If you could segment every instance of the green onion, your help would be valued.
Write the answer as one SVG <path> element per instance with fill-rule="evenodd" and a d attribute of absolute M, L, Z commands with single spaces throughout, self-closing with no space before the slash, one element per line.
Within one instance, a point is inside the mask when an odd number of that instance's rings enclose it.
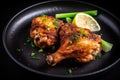
<path fill-rule="evenodd" d="M 34 49 L 35 47 L 35 45 L 33 41 L 31 41 L 30 44 Z"/>
<path fill-rule="evenodd" d="M 40 60 L 40 57 L 36 56 L 32 56 L 31 58 L 36 60 Z"/>
<path fill-rule="evenodd" d="M 35 46 L 34 41 L 30 38 L 26 38 L 28 39 L 24 42 L 24 46 L 27 46 L 25 45 L 30 44 L 31 46 L 31 47 L 35 48 Z"/>
<path fill-rule="evenodd" d="M 19 52 L 22 50 L 18 48 L 17 47 L 16 51 Z"/>
<path fill-rule="evenodd" d="M 67 24 L 68 23 L 72 23 L 72 19 L 70 17 L 66 17 Z"/>
<path fill-rule="evenodd" d="M 97 10 L 91 10 L 89 11 L 83 11 L 83 12 L 92 16 L 96 16 L 98 12 Z"/>
<path fill-rule="evenodd" d="M 30 56 L 31 56 L 31 58 L 36 60 L 40 60 L 40 57 L 34 55 L 36 55 L 33 51 Z"/>
<path fill-rule="evenodd" d="M 44 50 L 42 48 L 37 51 L 40 53 L 42 53 Z"/>
<path fill-rule="evenodd" d="M 102 39 L 101 38 L 102 42 L 101 46 L 103 51 L 106 52 L 110 51 L 112 49 L 113 45 L 113 44 L 106 41 Z"/>
<path fill-rule="evenodd" d="M 75 39 L 73 40 L 78 41 L 79 40 L 77 36 L 73 38 Z"/>
<path fill-rule="evenodd" d="M 69 17 L 73 18 L 78 12 L 73 12 L 69 13 L 60 13 L 55 15 L 56 18 L 64 18 Z"/>
<path fill-rule="evenodd" d="M 44 27 L 48 30 L 50 30 L 49 26 L 46 26 Z"/>
<path fill-rule="evenodd" d="M 58 21 L 54 21 L 53 24 L 56 25 L 58 24 Z"/>
<path fill-rule="evenodd" d="M 80 29 L 79 34 L 81 38 L 83 36 L 82 31 L 83 33 L 83 29 Z"/>
<path fill-rule="evenodd" d="M 44 14 L 39 15 L 42 17 L 46 15 Z"/>
<path fill-rule="evenodd" d="M 60 27 L 59 26 L 55 26 L 55 29 L 59 30 Z"/>
<path fill-rule="evenodd" d="M 68 74 L 72 74 L 72 72 L 73 72 L 71 68 L 67 70 Z"/>
<path fill-rule="evenodd" d="M 78 13 L 80 12 L 71 12 L 69 13 L 59 13 L 54 16 L 57 18 L 64 18 L 68 17 L 72 18 Z M 96 16 L 97 14 L 97 10 L 90 10 L 86 11 L 80 11 L 87 14 L 88 14 L 92 16 Z"/>
<path fill-rule="evenodd" d="M 102 54 L 100 52 L 96 57 L 97 59 L 101 59 L 102 58 Z"/>
<path fill-rule="evenodd" d="M 26 43 L 30 43 L 31 42 L 31 38 L 28 38 L 26 41 Z"/>
<path fill-rule="evenodd" d="M 33 51 L 30 56 L 32 57 L 36 55 L 35 54 Z"/>
<path fill-rule="evenodd" d="M 69 43 L 72 44 L 73 44 L 73 41 L 70 40 Z"/>
<path fill-rule="evenodd" d="M 45 18 L 41 21 L 46 22 L 46 18 Z"/>
<path fill-rule="evenodd" d="M 74 34 L 70 35 L 70 38 L 75 41 L 79 41 L 79 39 L 77 35 L 78 34 Z"/>
<path fill-rule="evenodd" d="M 87 36 L 87 33 L 85 32 L 84 31 L 83 36 Z"/>

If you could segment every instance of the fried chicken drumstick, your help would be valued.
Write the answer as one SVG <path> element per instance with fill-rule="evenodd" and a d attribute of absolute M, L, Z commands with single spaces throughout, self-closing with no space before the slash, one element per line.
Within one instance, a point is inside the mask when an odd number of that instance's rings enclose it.
<path fill-rule="evenodd" d="M 60 37 L 60 46 L 58 50 L 54 53 L 47 56 L 46 60 L 48 64 L 53 66 L 60 62 L 61 61 L 68 58 L 74 58 L 79 62 L 88 62 L 95 59 L 96 56 L 100 53 L 101 49 L 101 38 L 96 34 L 87 29 L 83 28 L 79 28 L 72 24 L 67 23 L 63 23 L 63 21 L 61 20 L 55 19 L 55 18 L 51 16 L 43 15 L 44 16 L 40 16 L 33 19 L 32 22 L 30 30 L 30 36 L 34 41 L 35 45 L 40 48 L 46 48 L 54 46 L 58 41 L 58 37 Z"/>
<path fill-rule="evenodd" d="M 99 54 L 101 50 L 101 45 L 100 47 L 101 42 L 101 38 L 97 35 L 91 32 L 90 30 L 82 28 L 79 28 L 71 24 L 66 23 L 65 25 L 61 26 L 59 34 L 60 36 L 61 41 L 60 42 L 60 47 L 55 53 L 51 54 L 48 55 L 46 59 L 46 60 L 48 64 L 53 66 L 60 62 L 61 61 L 68 58 L 74 58 L 79 62 L 84 62 L 82 63 L 88 62 L 95 59 L 96 55 L 98 55 Z"/>
<path fill-rule="evenodd" d="M 37 17 L 32 20 L 32 22 L 30 30 L 30 36 L 34 41 L 34 43 L 37 47 L 42 48 L 46 48 L 54 46 L 56 44 L 58 37 L 58 33 L 59 27 L 63 25 L 64 24 L 63 21 L 53 18 L 55 17 L 44 15 Z"/>

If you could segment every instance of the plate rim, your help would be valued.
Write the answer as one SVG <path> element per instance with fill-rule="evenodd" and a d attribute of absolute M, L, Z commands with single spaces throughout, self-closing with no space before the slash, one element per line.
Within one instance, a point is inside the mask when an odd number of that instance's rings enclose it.
<path fill-rule="evenodd" d="M 45 1 L 37 3 L 36 3 L 25 8 L 20 11 L 16 14 L 9 20 L 7 24 L 3 30 L 2 37 L 3 46 L 6 52 L 15 63 L 23 68 L 25 68 L 25 69 L 38 74 L 50 76 L 51 78 L 51 76 L 54 77 L 69 78 L 84 77 L 91 76 L 102 72 L 106 71 L 111 68 L 115 65 L 120 61 L 120 58 L 118 59 L 114 62 L 108 66 L 106 66 L 106 67 L 96 71 L 82 74 L 76 75 L 67 75 L 53 74 L 41 72 L 37 70 L 31 68 L 27 66 L 26 66 L 14 58 L 7 48 L 5 40 L 5 36 L 8 28 L 11 23 L 17 16 L 23 12 L 36 6 L 42 4 L 44 4 L 52 2 L 63 1 L 61 2 L 66 1 L 67 1 L 69 0 L 52 0 L 50 1 Z M 114 14 L 103 8 L 94 4 L 84 1 L 80 1 L 71 0 L 68 1 L 78 2 L 80 3 L 89 5 L 97 8 L 105 12 L 111 16 L 119 22 L 120 22 L 120 19 L 114 15 Z"/>

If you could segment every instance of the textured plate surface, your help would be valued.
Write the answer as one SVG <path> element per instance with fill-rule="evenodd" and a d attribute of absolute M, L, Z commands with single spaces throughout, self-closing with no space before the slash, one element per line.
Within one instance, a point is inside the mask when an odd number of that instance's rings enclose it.
<path fill-rule="evenodd" d="M 84 2 L 72 1 L 66 1 L 62 0 L 64 1 L 50 1 L 36 4 L 28 7 L 21 11 L 12 18 L 7 25 L 4 31 L 3 36 L 3 43 L 6 50 L 9 56 L 18 64 L 26 69 L 36 73 L 49 76 L 60 77 L 83 77 L 96 74 L 96 73 L 100 73 L 107 70 L 117 63 L 118 62 L 120 57 L 120 53 L 118 51 L 120 48 L 120 24 L 119 20 L 113 15 L 109 12 L 95 5 Z M 31 21 L 33 18 L 38 16 L 43 13 L 47 15 L 55 16 L 56 13 L 68 12 L 79 11 L 92 10 L 96 10 L 94 9 L 98 10 L 98 15 L 94 18 L 97 20 L 101 27 L 101 31 L 97 33 L 100 34 L 102 34 L 102 38 L 107 41 L 113 43 L 114 46 L 113 47 L 111 51 L 106 54 L 103 55 L 101 59 L 97 59 L 88 63 L 83 64 L 72 61 L 66 61 L 68 60 L 63 61 L 59 64 L 53 67 L 49 66 L 46 62 L 45 60 L 47 53 L 48 55 L 49 50 L 44 50 L 44 53 L 38 53 L 38 48 L 33 48 L 28 44 L 26 45 L 24 44 L 29 36 L 29 30 L 31 26 Z M 35 60 L 31 59 L 31 52 L 35 52 L 40 58 L 40 60 Z M 68 74 L 67 70 L 69 69 L 72 68 L 73 70 L 72 74 Z M 18 52 L 16 51 L 16 49 L 20 49 L 22 51 Z"/>

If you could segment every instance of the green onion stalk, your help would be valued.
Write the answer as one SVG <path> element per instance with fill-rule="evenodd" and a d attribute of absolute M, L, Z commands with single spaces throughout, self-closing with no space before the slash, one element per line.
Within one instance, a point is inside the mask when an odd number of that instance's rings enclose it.
<path fill-rule="evenodd" d="M 57 18 L 66 18 L 67 17 L 72 18 L 78 13 L 80 12 L 70 12 L 68 13 L 59 13 L 54 16 Z M 90 10 L 86 11 L 80 11 L 87 14 L 88 14 L 92 16 L 96 16 L 97 14 L 97 10 Z"/>

